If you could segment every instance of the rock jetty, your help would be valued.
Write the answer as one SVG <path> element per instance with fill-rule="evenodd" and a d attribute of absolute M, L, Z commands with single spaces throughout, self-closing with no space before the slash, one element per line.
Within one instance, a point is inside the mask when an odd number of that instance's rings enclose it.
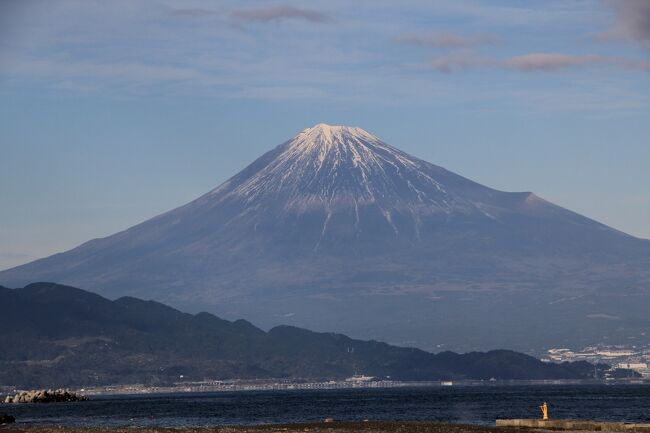
<path fill-rule="evenodd" d="M 86 397 L 63 389 L 58 389 L 56 390 L 37 390 L 23 391 L 18 393 L 13 396 L 7 396 L 4 402 L 7 403 L 38 403 L 61 402 L 69 402 L 84 401 L 88 399 Z"/>

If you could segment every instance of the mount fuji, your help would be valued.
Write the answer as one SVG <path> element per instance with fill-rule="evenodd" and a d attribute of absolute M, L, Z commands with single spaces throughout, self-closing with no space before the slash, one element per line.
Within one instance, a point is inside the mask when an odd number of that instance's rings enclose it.
<path fill-rule="evenodd" d="M 576 346 L 604 342 L 649 342 L 650 321 L 650 241 L 639 239 L 553 204 L 529 192 L 503 192 L 482 185 L 401 151 L 360 128 L 317 124 L 270 151 L 218 187 L 187 204 L 106 238 L 91 240 L 71 250 L 0 272 L 0 284 L 22 286 L 35 281 L 52 281 L 89 289 L 113 299 L 124 295 L 153 299 L 192 311 L 208 310 L 227 318 L 245 318 L 265 327 L 283 323 L 314 329 L 343 332 L 359 338 L 371 338 L 428 349 L 481 350 L 503 347 L 533 352 L 560 345 Z"/>

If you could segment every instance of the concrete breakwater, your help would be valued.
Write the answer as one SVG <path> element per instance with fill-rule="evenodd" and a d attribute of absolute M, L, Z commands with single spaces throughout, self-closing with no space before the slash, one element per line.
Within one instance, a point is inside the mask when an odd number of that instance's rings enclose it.
<path fill-rule="evenodd" d="M 606 422 L 587 420 L 549 420 L 527 419 L 496 419 L 496 427 L 505 427 L 528 428 L 573 431 L 599 431 L 622 432 L 631 432 L 650 433 L 650 424 L 643 423 Z"/>
<path fill-rule="evenodd" d="M 61 402 L 67 402 L 84 401 L 88 399 L 86 397 L 64 389 L 50 390 L 46 390 L 37 390 L 23 391 L 18 393 L 13 396 L 7 396 L 4 401 L 4 403 L 38 403 Z"/>

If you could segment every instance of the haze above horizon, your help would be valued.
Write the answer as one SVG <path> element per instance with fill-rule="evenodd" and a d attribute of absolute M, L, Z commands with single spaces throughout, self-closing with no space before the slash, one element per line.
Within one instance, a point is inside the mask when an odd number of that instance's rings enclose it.
<path fill-rule="evenodd" d="M 0 205 L 0 270 L 71 248 L 92 238 L 106 236 L 185 203 L 214 188 L 268 150 L 318 123 L 358 126 L 391 145 L 485 185 L 504 191 L 532 191 L 545 199 L 636 236 L 650 239 L 650 146 L 650 27 L 650 3 L 642 0 L 621 2 L 590 0 L 541 2 L 443 0 L 401 3 L 383 2 L 257 2 L 157 1 L 145 2 L 34 2 L 8 1 L 0 3 Z"/>

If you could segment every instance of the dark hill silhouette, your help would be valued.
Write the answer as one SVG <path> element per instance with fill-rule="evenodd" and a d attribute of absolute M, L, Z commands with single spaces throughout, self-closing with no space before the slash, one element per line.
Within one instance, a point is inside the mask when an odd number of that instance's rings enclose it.
<path fill-rule="evenodd" d="M 127 298 L 111 301 L 80 289 L 51 283 L 35 283 L 19 289 L 0 288 L 0 305 L 4 306 L 0 320 L 0 385 L 12 385 L 20 387 L 79 386 L 131 383 L 163 384 L 177 380 L 180 373 L 187 380 L 244 378 L 294 378 L 317 379 L 344 378 L 356 373 L 405 380 L 474 379 L 570 379 L 591 377 L 595 368 L 589 363 L 546 364 L 532 357 L 507 350 L 462 354 L 447 352 L 436 355 L 418 349 L 395 347 L 381 342 L 356 340 L 340 334 L 313 332 L 290 326 L 279 326 L 265 332 L 242 320 L 230 322 L 207 313 L 187 314 L 156 302 Z"/>

